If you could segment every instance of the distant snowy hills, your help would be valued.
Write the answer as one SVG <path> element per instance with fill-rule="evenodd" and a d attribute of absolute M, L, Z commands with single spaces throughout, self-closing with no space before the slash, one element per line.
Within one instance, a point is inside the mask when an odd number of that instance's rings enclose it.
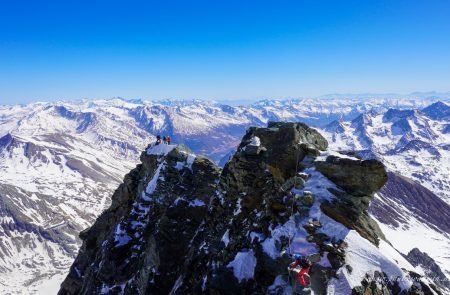
<path fill-rule="evenodd" d="M 390 172 L 388 182 L 371 204 L 370 211 L 377 221 L 389 241 L 402 253 L 407 254 L 415 248 L 433 257 L 446 272 L 447 278 L 450 274 L 450 227 L 450 181 L 449 177 L 450 165 L 450 135 L 448 131 L 450 120 L 450 105 L 444 102 L 436 102 L 422 109 L 410 109 L 390 108 L 386 111 L 371 110 L 351 120 L 336 120 L 321 129 L 333 149 L 343 151 L 354 151 L 366 158 L 376 158 L 383 162 Z"/>
<path fill-rule="evenodd" d="M 333 147 L 339 150 L 355 150 L 369 157 L 374 157 L 382 160 L 389 169 L 415 180 L 443 198 L 445 202 L 450 203 L 450 181 L 447 176 L 450 169 L 450 135 L 447 130 L 450 123 L 450 106 L 442 102 L 436 102 L 421 110 L 415 109 L 398 109 L 390 108 L 386 111 L 382 112 L 374 110 L 360 115 L 352 120 L 341 120 L 335 121 L 322 128 L 323 132 L 327 137 Z"/>
<path fill-rule="evenodd" d="M 67 271 L 67 267 L 78 248 L 78 233 L 90 225 L 110 201 L 111 193 L 122 179 L 125 170 L 132 168 L 141 150 L 149 140 L 149 135 L 139 128 L 126 122 L 117 126 L 113 112 L 106 115 L 99 110 L 95 113 L 88 108 L 82 111 L 59 105 L 35 104 L 30 106 L 5 108 L 1 110 L 0 168 L 0 218 L 1 222 L 0 233 L 0 287 L 2 295 L 7 291 L 17 292 L 22 289 L 26 295 L 47 288 L 54 289 L 58 284 L 47 286 L 52 278 L 56 281 Z"/>
<path fill-rule="evenodd" d="M 269 121 L 301 121 L 319 128 L 329 141 L 332 148 L 340 151 L 357 150 L 363 157 L 375 157 L 381 160 L 391 172 L 413 180 L 417 186 L 422 186 L 444 204 L 450 204 L 448 171 L 450 171 L 450 137 L 449 98 L 428 95 L 427 98 L 359 98 L 325 97 L 317 99 L 269 100 L 260 101 L 248 106 L 234 106 L 202 101 L 176 101 L 146 102 L 138 100 L 129 101 L 121 99 L 72 102 L 39 103 L 0 107 L 0 294 L 14 293 L 31 294 L 57 290 L 79 247 L 78 233 L 92 224 L 95 219 L 110 203 L 110 197 L 126 173 L 137 164 L 141 151 L 159 134 L 172 136 L 172 142 L 185 144 L 198 154 L 205 154 L 212 159 L 223 164 L 233 151 L 249 126 L 264 126 Z M 417 247 L 435 259 L 442 268 L 442 264 L 450 265 L 447 257 L 437 257 L 439 251 L 447 250 L 450 232 L 437 227 L 435 243 Z M 404 207 L 395 220 L 409 227 L 409 231 L 400 225 L 406 237 L 415 233 L 410 229 L 417 225 L 422 233 L 431 225 L 418 218 L 406 220 L 403 216 L 417 214 L 404 203 Z M 400 232 L 393 222 L 384 220 L 374 210 L 373 215 L 393 233 L 388 238 Z M 379 195 L 380 202 L 389 197 L 387 192 Z M 398 199 L 392 201 L 396 206 L 402 203 Z"/>

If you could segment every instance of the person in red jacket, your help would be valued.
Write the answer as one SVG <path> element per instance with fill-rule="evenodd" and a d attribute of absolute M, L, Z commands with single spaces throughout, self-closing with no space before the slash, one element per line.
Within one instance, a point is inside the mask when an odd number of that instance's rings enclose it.
<path fill-rule="evenodd" d="M 300 285 L 304 288 L 309 286 L 310 282 L 309 276 L 309 272 L 311 268 L 311 262 L 306 258 L 299 256 L 295 255 L 295 261 L 288 266 L 291 270 L 296 268 L 300 264 L 301 268 L 298 274 L 298 281 Z"/>

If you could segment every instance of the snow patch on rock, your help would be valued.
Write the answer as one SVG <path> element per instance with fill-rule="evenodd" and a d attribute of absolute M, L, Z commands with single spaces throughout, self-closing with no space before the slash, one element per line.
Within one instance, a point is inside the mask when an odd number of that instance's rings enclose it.
<path fill-rule="evenodd" d="M 152 194 L 156 188 L 157 182 L 157 181 L 159 178 L 160 172 L 164 165 L 162 163 L 161 166 L 160 164 L 155 172 L 155 174 L 151 180 L 148 184 L 146 188 L 146 193 L 148 194 Z"/>
<path fill-rule="evenodd" d="M 159 145 L 154 145 L 150 147 L 147 151 L 147 155 L 157 155 L 159 156 L 166 155 L 173 150 L 176 146 L 176 145 L 158 144 Z"/>
<path fill-rule="evenodd" d="M 281 237 L 286 237 L 290 238 L 295 235 L 296 227 L 294 220 L 290 218 L 285 224 L 276 226 L 275 228 L 270 227 L 269 229 L 271 233 L 271 237 L 266 238 L 262 244 L 263 249 L 265 253 L 271 257 L 272 259 L 276 259 L 280 255 L 281 249 L 278 249 L 276 245 L 281 243 L 280 242 Z"/>
<path fill-rule="evenodd" d="M 251 142 L 247 145 L 251 146 L 255 146 L 259 147 L 261 144 L 260 138 L 256 136 L 254 136 L 253 138 L 252 136 Z"/>
<path fill-rule="evenodd" d="M 222 237 L 221 241 L 225 244 L 225 247 L 227 247 L 230 241 L 229 238 L 229 230 L 228 228 Z"/>
<path fill-rule="evenodd" d="M 250 250 L 246 252 L 238 252 L 235 257 L 233 261 L 232 261 L 226 266 L 232 268 L 234 275 L 240 282 L 244 280 L 252 279 L 254 276 L 254 272 L 256 265 L 257 261 L 255 256 L 253 250 Z"/>
<path fill-rule="evenodd" d="M 195 207 L 206 206 L 206 205 L 202 200 L 196 199 L 194 200 L 189 202 L 189 206 L 191 207 Z"/>

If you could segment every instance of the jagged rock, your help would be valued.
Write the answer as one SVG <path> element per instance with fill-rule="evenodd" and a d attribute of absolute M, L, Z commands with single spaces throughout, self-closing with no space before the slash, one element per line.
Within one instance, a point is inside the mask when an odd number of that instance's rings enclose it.
<path fill-rule="evenodd" d="M 323 233 L 315 233 L 312 237 L 311 241 L 317 244 L 322 244 L 326 242 L 331 240 L 329 236 Z"/>
<path fill-rule="evenodd" d="M 298 177 L 302 178 L 305 182 L 309 179 L 309 175 L 305 173 L 301 172 L 299 174 L 298 172 Z"/>
<path fill-rule="evenodd" d="M 247 233 L 253 232 L 261 236 L 270 236 L 269 225 L 286 222 L 289 217 L 285 212 L 289 204 L 280 188 L 287 182 L 285 189 L 290 191 L 292 182 L 298 188 L 303 187 L 304 179 L 296 175 L 298 162 L 314 149 L 325 149 L 328 142 L 316 131 L 303 124 L 275 123 L 266 128 L 249 128 L 235 156 L 227 163 L 219 180 L 219 169 L 210 161 L 199 156 L 193 160 L 187 147 L 179 146 L 166 154 L 152 155 L 143 154 L 141 158 L 142 164 L 129 175 L 113 197 L 113 204 L 82 237 L 84 241 L 82 248 L 73 266 L 71 272 L 62 285 L 60 294 L 98 293 L 102 287 L 114 292 L 126 284 L 125 293 L 169 293 L 175 284 L 179 293 L 199 293 L 204 285 L 212 294 L 234 294 L 238 291 L 250 294 L 267 287 L 280 272 L 284 272 L 289 261 L 284 256 L 276 259 L 266 256 L 256 238 L 250 239 Z M 233 274 L 233 269 L 228 265 L 240 251 L 252 252 L 259 264 L 253 269 L 255 280 L 238 281 Z M 280 250 L 287 245 L 287 238 L 280 237 L 274 245 Z M 298 145 L 300 141 L 308 144 L 305 151 Z M 148 183 L 154 191 L 146 193 Z M 181 274 L 183 282 L 175 283 Z M 221 240 L 226 231 L 228 239 Z M 186 266 L 190 271 L 182 271 Z"/>
<path fill-rule="evenodd" d="M 355 160 L 333 156 L 328 156 L 325 161 L 316 162 L 316 169 L 347 192 L 355 196 L 365 196 L 370 195 L 379 190 L 387 181 L 387 173 L 382 163 L 376 160 L 367 160 L 363 161 L 359 160 Z"/>
<path fill-rule="evenodd" d="M 333 269 L 338 269 L 344 265 L 345 265 L 345 259 L 344 257 L 345 253 L 333 252 L 329 252 L 327 256 L 328 259 Z"/>
<path fill-rule="evenodd" d="M 340 240 L 338 240 L 338 241 L 333 244 L 335 244 L 337 248 L 341 249 L 345 249 L 344 250 L 349 247 L 348 246 L 347 242 Z"/>
<path fill-rule="evenodd" d="M 308 155 L 306 155 L 302 161 L 302 162 L 299 163 L 299 170 L 302 171 L 308 168 L 312 168 L 315 167 L 315 162 L 316 158 Z"/>
<path fill-rule="evenodd" d="M 270 123 L 267 128 L 249 128 L 236 153 L 227 163 L 222 171 L 211 161 L 201 156 L 195 157 L 186 147 L 178 146 L 155 154 L 151 151 L 142 155 L 140 165 L 128 175 L 113 197 L 113 202 L 92 227 L 82 233 L 83 244 L 68 276 L 61 286 L 60 294 L 84 294 L 111 293 L 138 294 L 270 294 L 287 290 L 273 283 L 282 284 L 290 258 L 282 254 L 291 244 L 293 225 L 297 231 L 302 223 L 309 234 L 307 240 L 313 243 L 310 247 L 318 258 L 326 254 L 331 266 L 315 264 L 311 272 L 311 287 L 315 294 L 325 294 L 328 281 L 336 275 L 336 271 L 345 265 L 346 243 L 335 236 L 331 240 L 329 231 L 319 229 L 323 225 L 308 211 L 320 209 L 314 202 L 321 202 L 321 211 L 350 228 L 355 228 L 364 237 L 375 243 L 380 236 L 366 211 L 371 195 L 361 195 L 362 190 L 355 185 L 341 186 L 339 180 L 330 179 L 346 191 L 336 189 L 331 191 L 336 197 L 336 201 L 325 203 L 320 189 L 317 194 L 304 191 L 302 197 L 295 199 L 292 188 L 298 183 L 297 189 L 303 188 L 310 176 L 297 173 L 301 167 L 314 167 L 318 150 L 326 150 L 327 142 L 317 131 L 299 123 Z M 363 291 L 375 292 L 383 289 L 369 281 Z M 339 172 L 336 179 L 351 172 L 352 163 Z M 365 173 L 367 164 L 356 165 L 356 173 Z"/>
<path fill-rule="evenodd" d="M 312 224 L 309 223 L 304 225 L 303 226 L 310 235 L 314 233 L 315 233 L 316 229 Z"/>
<path fill-rule="evenodd" d="M 422 252 L 417 248 L 413 248 L 405 257 L 414 267 L 420 266 L 430 277 L 434 278 L 436 285 L 446 288 L 450 289 L 450 282 L 440 268 L 432 258 L 426 253 Z"/>
<path fill-rule="evenodd" d="M 300 147 L 299 142 L 309 143 L 320 150 L 326 149 L 328 143 L 317 131 L 301 123 L 278 123 L 272 122 L 268 124 L 268 128 L 250 128 L 245 135 L 241 144 L 239 147 L 240 149 L 250 143 L 252 138 L 256 136 L 260 139 L 260 144 L 267 149 L 260 155 L 264 157 L 264 161 L 272 174 L 280 181 L 284 181 L 296 175 L 296 169 L 298 162 L 303 160 L 307 152 Z"/>
<path fill-rule="evenodd" d="M 310 273 L 311 275 L 311 288 L 314 292 L 314 294 L 327 294 L 327 284 L 330 279 L 335 275 L 334 271 L 329 268 L 322 267 L 321 265 L 315 264 Z"/>
<path fill-rule="evenodd" d="M 170 164 L 175 164 L 178 162 L 186 162 L 189 154 L 193 153 L 192 152 L 188 147 L 182 144 L 179 144 L 167 154 L 170 156 L 166 159 L 172 163 Z M 141 161 L 143 161 L 146 159 L 154 159 L 153 157 L 149 157 L 144 153 L 141 157 Z M 147 149 L 151 148 L 151 146 L 147 148 Z"/>
<path fill-rule="evenodd" d="M 353 212 L 349 208 L 348 204 L 347 204 L 338 201 L 334 202 L 323 202 L 321 205 L 321 210 L 327 215 L 333 219 L 343 224 L 348 228 L 356 230 L 360 235 L 376 245 L 380 244 L 379 243 L 379 239 L 385 239 L 385 237 L 378 225 L 368 214 L 365 210 L 361 212 Z"/>
<path fill-rule="evenodd" d="M 352 295 L 365 295 L 365 288 L 361 286 L 358 286 L 352 289 Z"/>
<path fill-rule="evenodd" d="M 297 199 L 299 206 L 304 206 L 310 208 L 314 203 L 314 198 L 312 194 L 303 194 L 305 195 Z"/>
<path fill-rule="evenodd" d="M 392 280 L 383 272 L 375 271 L 373 278 L 368 273 L 366 276 L 361 282 L 361 286 L 354 287 L 352 290 L 352 294 L 360 294 L 367 295 L 365 294 L 382 295 L 388 295 L 392 294 L 397 295 L 430 295 L 434 294 L 430 287 L 422 282 L 420 275 L 410 272 L 409 273 L 412 278 L 414 282 L 410 288 L 405 290 L 402 290 L 397 279 L 393 278 Z M 441 293 L 437 290 L 437 294 Z"/>
<path fill-rule="evenodd" d="M 322 223 L 321 225 L 320 221 L 316 220 L 312 220 L 314 221 L 311 221 L 311 224 L 316 228 L 320 228 L 322 227 Z"/>
<path fill-rule="evenodd" d="M 266 151 L 266 148 L 259 146 L 251 145 L 247 145 L 244 151 L 246 155 L 252 156 L 256 156 L 260 154 L 260 152 L 262 152 Z"/>
<path fill-rule="evenodd" d="M 287 128 L 295 128 L 297 131 L 296 142 L 300 142 L 310 144 L 317 148 L 319 150 L 324 151 L 328 147 L 328 143 L 326 140 L 319 132 L 303 123 L 295 123 L 273 122 L 268 122 L 268 128 L 282 128 L 282 132 Z"/>
<path fill-rule="evenodd" d="M 315 220 L 310 222 L 309 222 L 303 225 L 303 226 L 307 231 L 310 234 L 314 234 L 318 228 L 322 227 L 322 226 L 319 221 Z"/>
<path fill-rule="evenodd" d="M 368 215 L 367 210 L 372 198 L 372 194 L 383 186 L 387 180 L 387 174 L 383 164 L 375 160 L 369 160 L 363 161 L 344 158 L 339 158 L 335 156 L 328 156 L 325 162 L 321 161 L 316 163 L 316 169 L 319 171 L 345 191 L 334 190 L 330 191 L 338 198 L 330 202 L 322 202 L 321 207 L 322 211 L 330 217 L 343 224 L 349 228 L 357 230 L 359 234 L 376 245 L 378 245 L 380 238 L 385 239 L 377 223 Z"/>
<path fill-rule="evenodd" d="M 311 157 L 316 157 L 320 156 L 320 151 L 314 145 L 306 143 L 302 143 L 301 145 L 300 143 L 300 147 L 305 151 L 306 155 L 313 156 Z"/>
<path fill-rule="evenodd" d="M 284 191 L 288 191 L 292 189 L 292 188 L 301 189 L 305 186 L 304 185 L 305 181 L 301 178 L 297 176 L 296 176 L 289 178 L 281 187 L 281 189 Z"/>
<path fill-rule="evenodd" d="M 81 234 L 83 244 L 79 254 L 72 267 L 68 276 L 61 286 L 60 294 L 99 293 L 105 284 L 114 292 L 122 282 L 128 281 L 127 293 L 163 292 L 167 293 L 177 278 L 172 275 L 182 267 L 179 261 L 188 255 L 189 244 L 207 211 L 206 205 L 216 189 L 219 174 L 219 170 L 215 164 L 205 158 L 197 157 L 187 164 L 190 151 L 185 147 L 179 146 L 168 153 L 166 157 L 145 154 L 141 156 L 142 163 L 125 177 L 124 182 L 113 195 L 111 207 L 103 213 L 92 227 Z M 145 187 L 151 180 L 159 185 L 153 188 Z M 164 173 L 164 181 L 160 180 L 160 173 Z M 158 273 L 151 272 L 153 268 L 158 268 Z M 179 162 L 184 162 L 186 166 L 178 166 Z M 141 285 L 141 281 L 151 282 Z"/>
<path fill-rule="evenodd" d="M 350 156 L 361 160 L 364 159 L 357 153 L 359 152 L 353 151 L 337 151 L 341 154 L 346 156 Z"/>

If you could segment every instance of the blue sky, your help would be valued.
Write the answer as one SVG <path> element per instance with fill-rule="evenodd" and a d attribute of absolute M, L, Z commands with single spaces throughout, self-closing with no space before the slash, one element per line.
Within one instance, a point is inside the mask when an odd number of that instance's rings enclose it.
<path fill-rule="evenodd" d="M 253 99 L 261 97 L 289 97 L 310 96 L 331 93 L 439 91 L 450 91 L 450 1 L 417 0 L 401 1 L 319 1 L 231 1 L 21 1 L 1 1 L 0 8 L 0 103 L 20 103 L 38 100 L 123 97 L 152 99 L 171 98 L 192 99 Z"/>

